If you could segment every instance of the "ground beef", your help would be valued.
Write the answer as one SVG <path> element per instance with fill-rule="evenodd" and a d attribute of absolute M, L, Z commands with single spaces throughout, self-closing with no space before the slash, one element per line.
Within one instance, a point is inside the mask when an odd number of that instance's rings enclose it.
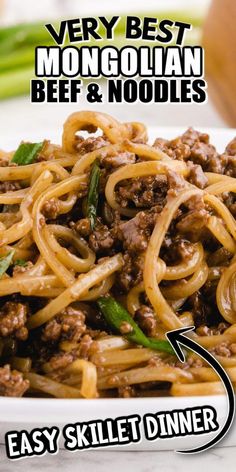
<path fill-rule="evenodd" d="M 210 267 L 219 266 L 227 266 L 232 256 L 232 252 L 231 254 L 226 248 L 222 247 L 221 247 L 214 252 L 210 254 L 207 260 L 207 262 Z"/>
<path fill-rule="evenodd" d="M 226 153 L 231 156 L 236 156 L 236 137 L 234 137 L 229 143 L 226 148 Z"/>
<path fill-rule="evenodd" d="M 226 148 L 226 154 L 219 155 L 214 146 L 209 143 L 209 137 L 207 134 L 198 132 L 192 128 L 190 128 L 182 135 L 170 141 L 159 138 L 154 142 L 154 147 L 159 147 L 164 152 L 168 154 L 171 158 L 180 160 L 191 161 L 195 164 L 201 166 L 203 171 L 212 172 L 223 174 L 224 173 L 228 175 L 235 175 L 236 167 L 234 154 L 228 154 L 234 152 L 234 144 Z M 199 181 L 198 176 L 197 181 Z M 195 177 L 193 177 L 195 181 Z"/>
<path fill-rule="evenodd" d="M 98 347 L 97 342 L 93 340 L 91 336 L 89 334 L 85 334 L 82 338 L 79 344 L 79 346 L 77 352 L 78 357 L 84 359 L 88 360 L 90 357 L 92 355 L 98 351 Z"/>
<path fill-rule="evenodd" d="M 168 186 L 169 188 L 168 192 L 168 196 L 175 196 L 186 187 L 186 185 L 185 181 L 182 176 L 171 170 L 168 170 L 167 173 Z"/>
<path fill-rule="evenodd" d="M 194 242 L 194 241 L 198 241 L 200 239 L 200 235 L 203 229 L 206 225 L 208 218 L 208 214 L 206 210 L 202 209 L 203 210 L 192 210 L 187 213 L 187 215 L 183 216 L 177 224 L 177 228 L 180 233 L 187 235 L 190 240 Z"/>
<path fill-rule="evenodd" d="M 19 190 L 21 189 L 21 185 L 20 185 L 19 181 L 4 181 L 0 182 L 0 193 L 4 193 L 14 191 Z"/>
<path fill-rule="evenodd" d="M 225 166 L 224 174 L 234 178 L 236 178 L 236 155 L 232 156 L 227 155 L 223 154 L 221 157 L 222 161 L 224 158 Z"/>
<path fill-rule="evenodd" d="M 115 169 L 123 165 L 131 164 L 135 163 L 136 159 L 135 154 L 126 151 L 122 152 L 113 152 L 112 154 L 101 156 L 101 158 L 100 162 L 103 167 L 110 170 Z"/>
<path fill-rule="evenodd" d="M 35 162 L 43 162 L 55 159 L 54 155 L 54 151 L 58 149 L 59 151 L 59 146 L 56 146 L 50 143 L 50 141 L 46 140 L 44 140 L 43 146 L 42 148 L 37 155 L 35 159 Z"/>
<path fill-rule="evenodd" d="M 202 325 L 206 325 L 211 326 L 215 324 L 219 324 L 222 320 L 222 318 L 217 308 L 215 297 L 215 288 L 214 284 L 211 284 L 211 288 L 204 286 L 201 290 L 196 292 L 188 298 L 186 305 L 186 309 L 192 312 L 194 321 L 194 324 L 197 328 Z"/>
<path fill-rule="evenodd" d="M 155 223 L 156 216 L 156 212 L 145 212 L 143 211 L 138 213 L 135 217 L 124 223 L 121 223 L 118 228 L 118 235 L 119 239 L 123 241 L 124 248 L 128 250 L 128 252 L 141 252 L 146 250 L 151 233 Z"/>
<path fill-rule="evenodd" d="M 89 237 L 89 245 L 92 250 L 96 253 L 102 254 L 104 255 L 109 254 L 109 251 L 112 247 L 114 243 L 114 237 L 111 231 L 108 227 L 107 225 L 102 224 L 101 219 L 98 218 L 97 220 L 95 229 L 92 232 Z"/>
<path fill-rule="evenodd" d="M 160 149 L 171 157 L 171 158 L 181 160 L 185 160 L 189 158 L 190 154 L 190 149 L 189 145 L 183 143 L 181 139 L 181 137 L 169 141 L 165 139 L 159 138 L 157 138 L 152 146 Z"/>
<path fill-rule="evenodd" d="M 232 177 L 236 177 L 236 136 L 227 146 L 225 152 L 227 155 L 227 162 L 226 169 L 225 173 L 230 176 Z"/>
<path fill-rule="evenodd" d="M 133 258 L 127 251 L 124 255 L 124 264 L 121 270 L 117 274 L 117 281 L 118 285 L 122 292 L 127 292 L 134 286 L 138 284 L 142 281 L 143 275 L 144 258 L 144 254 L 142 253 L 138 255 L 133 254 Z"/>
<path fill-rule="evenodd" d="M 232 355 L 229 344 L 228 342 L 223 342 L 211 349 L 210 348 L 210 352 L 214 355 L 216 355 L 229 358 Z"/>
<path fill-rule="evenodd" d="M 24 265 L 19 264 L 15 264 L 13 268 L 13 277 L 26 272 L 33 268 L 34 264 L 30 261 L 26 261 Z"/>
<path fill-rule="evenodd" d="M 236 197 L 235 193 L 231 192 L 225 192 L 227 193 L 223 193 L 222 196 L 224 203 L 227 207 L 234 217 L 235 219 L 236 217 Z"/>
<path fill-rule="evenodd" d="M 121 398 L 132 398 L 136 396 L 136 391 L 134 387 L 132 386 L 123 386 L 118 388 L 118 397 Z"/>
<path fill-rule="evenodd" d="M 76 147 L 76 151 L 81 155 L 83 155 L 108 145 L 110 143 L 109 142 L 105 140 L 102 136 L 98 137 L 89 137 L 84 140 L 82 137 L 78 137 L 77 140 Z"/>
<path fill-rule="evenodd" d="M 91 227 L 89 218 L 82 218 L 84 219 L 79 219 L 78 221 L 74 223 L 70 223 L 70 227 L 71 227 L 83 237 L 86 237 L 90 235 L 91 233 Z"/>
<path fill-rule="evenodd" d="M 29 382 L 28 380 L 24 380 L 23 377 L 22 373 L 21 373 L 16 370 L 11 370 L 9 365 L 5 365 L 5 366 L 0 368 L 0 396 L 17 397 L 21 397 L 29 387 Z"/>
<path fill-rule="evenodd" d="M 166 202 L 167 188 L 167 180 L 165 176 L 161 175 L 156 176 L 140 177 L 141 178 L 130 179 L 123 181 L 117 186 L 116 195 L 116 199 L 119 204 L 123 207 L 132 206 L 139 208 L 150 208 L 154 206 L 159 207 L 159 211 L 161 211 Z"/>
<path fill-rule="evenodd" d="M 230 325 L 224 322 L 220 322 L 218 326 L 210 327 L 203 325 L 197 328 L 196 331 L 197 335 L 202 336 L 207 336 L 220 335 L 224 333 L 227 328 L 229 328 Z"/>
<path fill-rule="evenodd" d="M 179 236 L 173 237 L 167 234 L 162 245 L 160 254 L 162 259 L 166 262 L 167 265 L 175 265 L 179 263 L 184 261 L 188 261 L 192 257 L 194 249 L 192 244 L 187 240 L 183 239 Z"/>
<path fill-rule="evenodd" d="M 205 207 L 204 202 L 202 197 L 198 195 L 191 197 L 185 205 L 190 210 L 186 213 L 182 213 L 178 220 L 176 225 L 176 229 L 181 233 L 188 237 L 189 241 L 195 242 L 200 240 L 204 229 L 205 228 L 210 215 L 209 214 Z"/>
<path fill-rule="evenodd" d="M 56 218 L 60 212 L 60 203 L 58 199 L 57 198 L 53 198 L 45 202 L 42 208 L 42 212 L 45 218 L 50 219 L 56 219 Z"/>
<path fill-rule="evenodd" d="M 27 305 L 20 303 L 10 302 L 6 302 L 0 310 L 0 336 L 5 337 L 3 338 L 13 335 L 18 339 L 23 341 L 27 339 L 28 335 L 28 331 L 25 325 L 26 323 L 29 312 Z"/>
<path fill-rule="evenodd" d="M 181 160 L 186 160 L 190 158 L 191 154 L 191 150 L 196 143 L 201 143 L 209 145 L 209 137 L 207 134 L 199 132 L 190 127 L 186 131 L 183 135 L 171 140 L 167 140 L 160 138 L 156 139 L 154 143 L 154 147 L 158 147 L 168 154 L 171 158 Z"/>
<path fill-rule="evenodd" d="M 78 342 L 81 337 L 84 333 L 86 329 L 85 320 L 85 316 L 81 310 L 75 309 L 71 307 L 67 307 L 59 314 L 51 320 L 47 322 L 43 330 L 42 336 L 42 340 L 47 342 L 48 341 L 58 342 L 59 341 L 66 340 L 74 342 Z"/>
<path fill-rule="evenodd" d="M 1 157 L 0 160 L 0 167 L 8 167 L 9 163 L 9 159 L 6 157 Z"/>
<path fill-rule="evenodd" d="M 230 343 L 230 348 L 232 355 L 235 355 L 236 353 L 236 343 L 232 343 L 231 345 Z"/>
<path fill-rule="evenodd" d="M 134 318 L 137 323 L 147 336 L 154 337 L 156 333 L 157 325 L 157 319 L 153 311 L 150 307 L 145 305 L 141 305 L 139 309 L 135 312 L 135 316 Z"/>
<path fill-rule="evenodd" d="M 181 137 L 183 143 L 187 144 L 190 148 L 197 142 L 201 142 L 207 144 L 209 144 L 209 135 L 206 133 L 202 133 L 198 131 L 191 127 L 189 127 L 183 134 Z"/>
<path fill-rule="evenodd" d="M 190 354 L 185 362 L 183 363 L 177 360 L 174 361 L 172 365 L 175 367 L 185 370 L 187 370 L 190 368 L 199 368 L 203 367 L 204 364 L 202 359 L 201 358 L 197 358 L 194 356 L 193 356 Z"/>
<path fill-rule="evenodd" d="M 189 160 L 188 166 L 190 170 L 188 178 L 188 181 L 192 184 L 200 188 L 200 189 L 204 189 L 208 184 L 208 180 L 202 169 L 203 168 L 199 165 L 193 164 Z"/>
<path fill-rule="evenodd" d="M 133 332 L 133 328 L 130 323 L 129 323 L 125 321 L 123 321 L 120 325 L 119 329 L 121 334 L 124 335 L 125 335 L 129 334 Z"/>
<path fill-rule="evenodd" d="M 205 170 L 211 170 L 209 169 L 212 165 L 216 169 L 220 164 L 218 162 L 218 155 L 216 150 L 214 146 L 208 143 L 207 144 L 203 142 L 198 141 L 192 146 L 191 151 L 190 159 L 194 162 L 194 164 L 200 165 Z"/>
<path fill-rule="evenodd" d="M 54 160 L 55 158 L 52 152 L 51 154 L 47 153 L 48 154 L 39 153 L 36 157 L 35 162 L 43 162 L 51 160 Z"/>
<path fill-rule="evenodd" d="M 50 366 L 53 371 L 57 370 L 64 369 L 73 362 L 74 358 L 73 354 L 68 352 L 64 353 L 65 352 L 59 352 L 49 360 L 49 362 Z"/>

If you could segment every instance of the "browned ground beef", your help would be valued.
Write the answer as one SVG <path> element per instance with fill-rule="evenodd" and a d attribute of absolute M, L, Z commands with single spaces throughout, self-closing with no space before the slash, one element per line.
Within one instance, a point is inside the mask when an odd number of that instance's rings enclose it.
<path fill-rule="evenodd" d="M 234 139 L 227 147 L 225 153 L 221 154 L 218 154 L 214 146 L 209 141 L 209 137 L 207 134 L 199 132 L 190 127 L 182 136 L 169 141 L 161 138 L 156 139 L 154 143 L 154 147 L 158 147 L 168 154 L 172 159 L 185 160 L 191 161 L 195 164 L 200 165 L 204 171 L 236 176 L 236 164 L 235 141 Z"/>
<path fill-rule="evenodd" d="M 109 144 L 104 138 L 99 136 L 100 137 L 88 137 L 85 141 L 82 137 L 78 137 L 76 145 L 76 149 L 80 155 L 84 155 L 85 154 L 101 148 Z"/>
<path fill-rule="evenodd" d="M 74 361 L 74 357 L 71 353 L 67 352 L 68 353 L 60 352 L 55 355 L 51 357 L 49 361 L 50 367 L 53 371 L 58 370 L 65 368 Z"/>
<path fill-rule="evenodd" d="M 89 235 L 91 232 L 91 228 L 89 218 L 84 218 L 79 220 L 75 223 L 71 222 L 70 226 L 82 236 L 84 237 L 89 236 Z"/>
<path fill-rule="evenodd" d="M 216 250 L 216 251 L 209 255 L 207 262 L 210 267 L 218 266 L 222 266 L 227 265 L 232 257 L 232 253 L 229 252 L 226 248 L 222 247 Z"/>
<path fill-rule="evenodd" d="M 154 206 L 159 206 L 160 210 L 161 211 L 166 201 L 167 187 L 167 180 L 165 176 L 160 175 L 154 176 L 142 177 L 133 179 L 129 179 L 121 182 L 117 187 L 116 192 L 116 200 L 122 207 L 126 207 L 132 205 L 138 208 L 150 208 Z"/>
<path fill-rule="evenodd" d="M 224 203 L 227 207 L 234 217 L 235 219 L 236 217 L 236 194 L 231 192 L 222 194 L 222 196 Z"/>
<path fill-rule="evenodd" d="M 149 306 L 145 305 L 141 305 L 139 309 L 135 312 L 135 320 L 146 335 L 153 337 L 155 336 L 157 327 L 157 320 L 156 316 L 153 311 Z"/>
<path fill-rule="evenodd" d="M 27 320 L 27 317 L 29 313 L 27 305 L 20 303 L 10 302 L 6 302 L 0 310 L 0 336 L 5 337 L 9 337 L 7 336 L 14 335 L 18 339 L 22 340 L 26 340 L 28 336 L 28 331 L 25 325 Z"/>
<path fill-rule="evenodd" d="M 173 171 L 169 169 L 167 172 L 168 189 L 168 196 L 175 196 L 181 191 L 183 191 L 186 186 L 185 180 L 184 180 L 182 176 Z"/>
<path fill-rule="evenodd" d="M 0 167 L 7 167 L 9 164 L 9 159 L 8 161 L 7 157 L 1 157 L 0 160 Z"/>
<path fill-rule="evenodd" d="M 191 243 L 187 240 L 183 239 L 179 236 L 175 237 L 172 237 L 167 234 L 164 240 L 161 250 L 161 256 L 167 265 L 172 265 L 177 264 L 183 261 L 189 260 L 193 254 L 193 247 Z"/>
<path fill-rule="evenodd" d="M 189 162 L 189 166 L 190 172 L 188 177 L 188 181 L 192 184 L 200 188 L 200 189 L 204 189 L 208 184 L 208 180 L 202 169 L 202 168 L 200 165 L 192 164 L 190 160 Z"/>
<path fill-rule="evenodd" d="M 60 211 L 60 203 L 58 199 L 54 198 L 51 199 L 45 202 L 42 208 L 42 212 L 46 219 L 55 219 L 58 215 Z"/>
<path fill-rule="evenodd" d="M 112 154 L 106 155 L 101 157 L 101 164 L 105 169 L 109 169 L 110 170 L 115 169 L 123 165 L 131 164 L 135 163 L 136 159 L 135 154 L 128 152 L 129 151 L 125 151 L 118 154 L 116 153 L 118 152 L 113 152 Z"/>
<path fill-rule="evenodd" d="M 204 228 L 206 225 L 210 215 L 206 208 L 202 197 L 197 195 L 190 198 L 186 204 L 188 208 L 187 213 L 182 213 L 178 219 L 176 227 L 180 234 L 183 234 L 188 237 L 189 240 L 194 242 L 201 240 L 201 238 Z"/>
<path fill-rule="evenodd" d="M 122 268 L 117 275 L 117 281 L 120 288 L 122 292 L 128 292 L 132 287 L 136 285 L 142 281 L 143 274 L 144 258 L 144 254 L 137 255 L 132 258 L 130 254 L 127 251 L 124 255 L 124 264 Z"/>
<path fill-rule="evenodd" d="M 191 311 L 194 319 L 194 323 L 196 327 L 203 325 L 213 326 L 213 325 L 217 326 L 222 320 L 222 318 L 217 308 L 215 297 L 216 287 L 214 283 L 208 282 L 201 289 L 201 290 L 196 292 L 188 298 L 186 303 L 187 309 Z"/>
<path fill-rule="evenodd" d="M 92 232 L 89 237 L 89 243 L 90 247 L 95 253 L 99 253 L 106 254 L 112 247 L 114 243 L 114 238 L 111 231 L 110 230 L 107 225 L 102 224 L 101 220 L 97 222 L 96 227 Z"/>
<path fill-rule="evenodd" d="M 9 365 L 5 365 L 5 366 L 0 368 L 0 396 L 19 397 L 23 396 L 23 395 L 29 387 L 29 381 L 23 379 L 23 374 L 19 372 L 16 370 L 11 370 Z"/>
<path fill-rule="evenodd" d="M 228 156 L 228 160 L 226 168 L 226 174 L 232 177 L 236 177 L 236 136 L 227 146 L 225 151 Z"/>
<path fill-rule="evenodd" d="M 196 329 L 196 333 L 200 336 L 206 336 L 219 335 L 223 334 L 226 329 L 229 328 L 230 325 L 225 322 L 220 322 L 219 325 L 211 327 L 205 325 L 201 325 L 200 327 Z"/>
<path fill-rule="evenodd" d="M 226 147 L 226 152 L 231 156 L 235 156 L 236 154 L 236 137 L 234 138 L 230 141 Z"/>
<path fill-rule="evenodd" d="M 177 230 L 182 234 L 187 235 L 191 242 L 192 241 L 197 241 L 199 240 L 199 236 L 206 225 L 209 216 L 208 215 L 207 211 L 204 209 L 201 209 L 197 210 L 191 210 L 184 216 L 179 221 L 176 226 Z"/>
<path fill-rule="evenodd" d="M 42 339 L 44 341 L 59 341 L 66 340 L 74 342 L 78 342 L 81 337 L 84 333 L 86 329 L 85 320 L 85 316 L 81 310 L 76 309 L 69 307 L 55 317 L 51 320 L 47 322 L 43 330 Z"/>
<path fill-rule="evenodd" d="M 13 277 L 26 272 L 33 268 L 34 264 L 30 261 L 28 261 L 24 263 L 24 265 L 15 264 L 13 268 Z"/>
<path fill-rule="evenodd" d="M 4 193 L 12 191 L 20 190 L 21 188 L 21 186 L 19 182 L 17 181 L 3 181 L 5 182 L 0 182 L 0 193 Z"/>
<path fill-rule="evenodd" d="M 147 212 L 143 211 L 138 213 L 135 217 L 124 223 L 120 224 L 117 230 L 119 239 L 123 242 L 124 249 L 126 249 L 130 252 L 141 252 L 146 250 L 151 233 L 155 223 L 156 216 L 156 212 Z"/>
<path fill-rule="evenodd" d="M 118 388 L 118 396 L 121 398 L 132 398 L 136 396 L 136 391 L 135 387 L 131 386 L 123 386 Z"/>
<path fill-rule="evenodd" d="M 79 348 L 77 352 L 77 356 L 80 358 L 85 359 L 89 359 L 90 355 L 98 351 L 98 347 L 96 341 L 94 341 L 90 334 L 85 334 L 81 339 L 80 343 L 79 344 Z"/>

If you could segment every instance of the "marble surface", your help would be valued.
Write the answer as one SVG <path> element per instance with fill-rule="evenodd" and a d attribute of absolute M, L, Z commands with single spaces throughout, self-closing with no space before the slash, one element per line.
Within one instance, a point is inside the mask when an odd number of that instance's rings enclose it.
<path fill-rule="evenodd" d="M 61 449 L 56 456 L 51 456 L 47 455 L 41 458 L 34 458 L 15 461 L 11 461 L 6 458 L 4 445 L 0 446 L 0 468 L 1 472 L 37 472 L 43 470 L 43 472 L 62 470 L 64 472 L 78 472 L 76 471 L 91 472 L 95 470 L 98 472 L 127 472 L 155 472 L 158 470 L 161 472 L 175 472 L 179 471 L 183 472 L 187 471 L 196 472 L 210 470 L 218 472 L 223 468 L 229 472 L 235 471 L 235 464 L 236 448 L 227 448 L 225 447 L 214 449 L 202 454 L 193 456 L 182 456 L 170 451 L 150 452 L 134 452 L 88 451 L 84 452 L 72 453 Z"/>

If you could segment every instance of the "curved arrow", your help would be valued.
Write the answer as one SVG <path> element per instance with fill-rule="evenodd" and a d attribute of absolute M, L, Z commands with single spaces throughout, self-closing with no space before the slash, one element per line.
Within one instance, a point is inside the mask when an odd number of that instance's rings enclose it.
<path fill-rule="evenodd" d="M 231 381 L 223 368 L 219 362 L 205 349 L 192 339 L 191 339 L 183 334 L 195 330 L 194 326 L 190 327 L 182 328 L 176 330 L 170 331 L 166 333 L 166 337 L 172 346 L 177 356 L 181 362 L 185 362 L 185 355 L 182 350 L 179 344 L 181 344 L 195 352 L 202 358 L 207 361 L 215 371 L 220 377 L 223 383 L 227 393 L 228 399 L 228 415 L 224 425 L 216 437 L 204 445 L 194 449 L 190 449 L 182 451 L 175 451 L 183 454 L 198 453 L 203 451 L 212 447 L 220 441 L 226 434 L 230 428 L 232 424 L 234 418 L 235 410 L 235 396 L 233 387 Z"/>

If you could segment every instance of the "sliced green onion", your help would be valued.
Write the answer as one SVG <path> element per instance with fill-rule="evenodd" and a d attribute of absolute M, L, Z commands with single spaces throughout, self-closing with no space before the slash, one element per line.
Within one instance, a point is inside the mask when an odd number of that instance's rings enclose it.
<path fill-rule="evenodd" d="M 135 322 L 131 316 L 124 307 L 120 304 L 113 298 L 110 296 L 99 298 L 97 302 L 104 316 L 106 321 L 111 328 L 125 336 L 128 340 L 132 342 L 154 350 L 165 352 L 169 354 L 176 355 L 170 344 L 167 340 L 157 340 L 148 338 L 139 327 Z M 130 332 L 126 333 L 127 334 L 122 333 L 124 324 L 129 325 L 130 327 Z"/>
<path fill-rule="evenodd" d="M 16 265 L 24 267 L 27 265 L 27 261 L 23 259 L 18 259 L 14 261 L 14 265 L 16 266 Z"/>
<path fill-rule="evenodd" d="M 91 229 L 93 230 L 95 226 L 96 222 L 97 214 L 97 210 L 99 191 L 99 186 L 101 171 L 99 167 L 98 162 L 96 159 L 92 167 L 90 178 L 87 206 L 87 215 L 90 221 Z"/>
<path fill-rule="evenodd" d="M 39 142 L 41 143 L 21 143 L 15 153 L 12 159 L 12 162 L 16 163 L 19 165 L 26 165 L 30 164 L 34 162 L 38 154 L 42 149 L 44 142 Z"/>
<path fill-rule="evenodd" d="M 15 251 L 13 250 L 12 250 L 5 256 L 0 258 L 0 279 L 5 272 L 6 272 L 10 265 L 12 261 L 13 256 Z"/>

